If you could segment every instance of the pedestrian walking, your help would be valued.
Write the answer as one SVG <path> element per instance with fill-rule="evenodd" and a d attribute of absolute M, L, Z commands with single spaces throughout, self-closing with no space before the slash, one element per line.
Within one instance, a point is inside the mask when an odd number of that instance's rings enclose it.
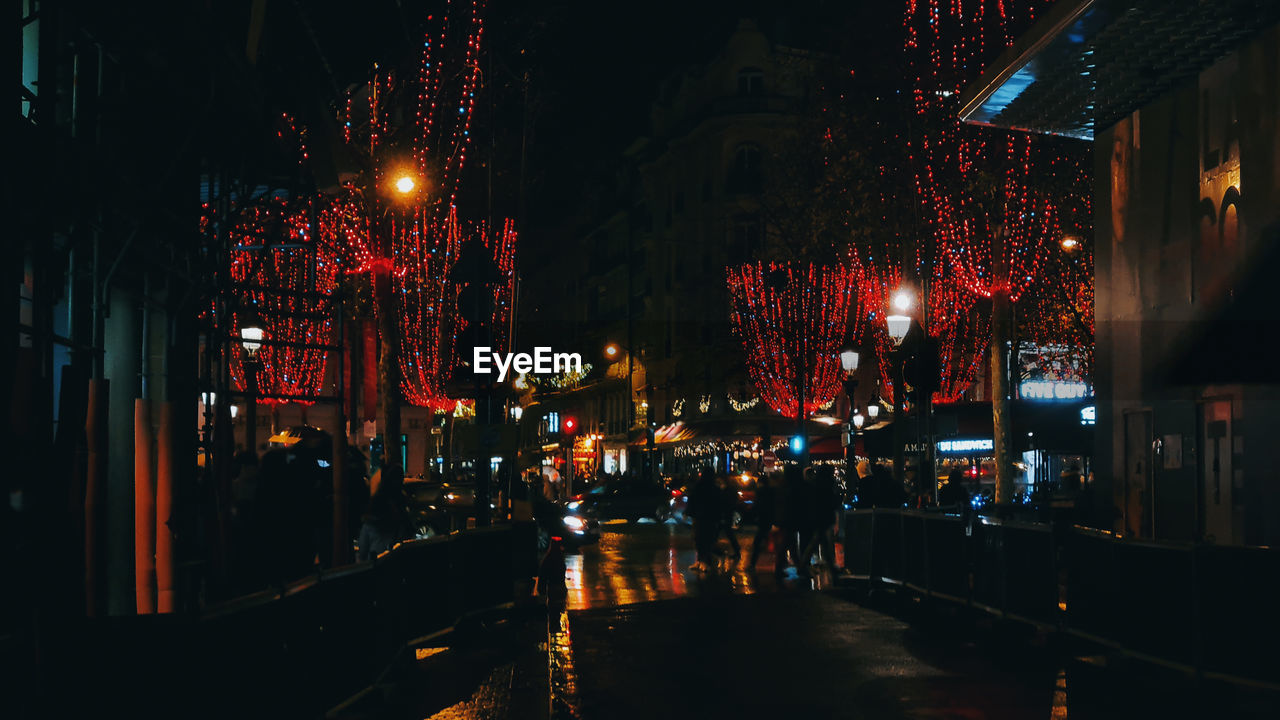
<path fill-rule="evenodd" d="M 780 473 L 774 472 L 769 474 L 758 483 L 755 499 L 756 521 L 756 529 L 752 544 L 749 568 L 754 569 L 761 554 L 769 544 L 769 539 L 775 523 L 776 509 L 777 486 L 781 483 Z"/>
<path fill-rule="evenodd" d="M 819 553 L 821 563 L 826 565 L 831 570 L 835 571 L 835 536 L 838 523 L 841 502 L 836 487 L 834 472 L 830 466 L 820 466 L 813 469 L 809 500 L 810 522 L 811 535 L 802 553 L 803 562 L 808 563 L 815 553 Z"/>
<path fill-rule="evenodd" d="M 731 549 L 730 563 L 736 563 L 740 560 L 741 550 L 734 523 L 734 515 L 736 514 L 738 497 L 736 489 L 728 477 L 722 474 L 717 477 L 717 488 L 719 492 L 719 518 L 717 534 L 713 543 L 717 543 L 721 534 L 726 536 Z"/>
<path fill-rule="evenodd" d="M 549 609 L 559 609 L 563 607 L 567 598 L 567 587 L 566 578 L 567 566 L 562 538 L 554 535 L 550 540 L 548 549 L 540 564 L 538 573 L 537 588 L 538 595 L 545 598 Z"/>
<path fill-rule="evenodd" d="M 369 506 L 362 518 L 362 525 L 358 541 L 357 559 L 361 562 L 368 562 L 390 549 L 397 543 L 412 537 L 413 533 L 403 490 L 403 470 L 397 465 L 392 464 L 382 467 L 377 489 L 372 495 Z"/>
<path fill-rule="evenodd" d="M 720 494 L 715 484 L 711 468 L 703 468 L 690 492 L 687 511 L 693 519 L 696 560 L 691 569 L 701 572 L 709 570 L 714 564 L 714 547 L 719 530 L 720 510 Z"/>
<path fill-rule="evenodd" d="M 780 477 L 781 482 L 776 491 L 775 499 L 776 503 L 774 527 L 775 569 L 776 574 L 782 574 L 788 564 L 798 561 L 799 550 L 797 542 L 798 529 L 799 525 L 797 516 L 803 511 L 802 488 L 803 479 L 800 467 L 796 465 L 787 465 Z"/>

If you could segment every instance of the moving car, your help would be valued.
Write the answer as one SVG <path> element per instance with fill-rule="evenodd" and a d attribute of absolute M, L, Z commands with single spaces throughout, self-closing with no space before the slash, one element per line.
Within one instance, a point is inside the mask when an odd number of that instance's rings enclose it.
<path fill-rule="evenodd" d="M 672 514 L 672 492 L 662 485 L 633 478 L 620 478 L 607 481 L 582 494 L 571 497 L 565 507 L 567 513 L 591 518 L 598 521 L 611 520 L 636 520 L 648 518 L 661 522 Z"/>
<path fill-rule="evenodd" d="M 404 491 L 418 538 L 444 535 L 466 527 L 467 519 L 474 515 L 475 499 L 475 485 L 442 482 L 410 477 L 404 479 Z"/>

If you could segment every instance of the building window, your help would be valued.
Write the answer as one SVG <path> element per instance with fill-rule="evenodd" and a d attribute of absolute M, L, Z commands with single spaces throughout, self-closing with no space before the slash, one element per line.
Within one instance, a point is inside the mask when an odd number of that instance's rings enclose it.
<path fill-rule="evenodd" d="M 759 192 L 761 184 L 761 150 L 759 146 L 753 143 L 744 143 L 735 148 L 728 180 L 729 191 L 738 193 Z"/>
<path fill-rule="evenodd" d="M 734 217 L 731 221 L 731 232 L 728 251 L 730 265 L 746 262 L 763 248 L 763 236 L 761 223 L 758 217 L 753 215 L 741 215 Z"/>
<path fill-rule="evenodd" d="M 764 75 L 762 70 L 758 68 L 744 68 L 738 72 L 738 94 L 743 96 L 758 95 L 763 94 Z"/>

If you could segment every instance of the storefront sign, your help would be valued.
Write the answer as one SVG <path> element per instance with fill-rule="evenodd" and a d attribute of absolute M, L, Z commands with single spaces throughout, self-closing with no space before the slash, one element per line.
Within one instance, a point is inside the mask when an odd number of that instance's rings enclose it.
<path fill-rule="evenodd" d="M 937 442 L 937 451 L 940 453 L 969 453 L 987 451 L 992 451 L 994 447 L 993 439 L 958 439 L 956 440 L 945 440 Z"/>
<path fill-rule="evenodd" d="M 1088 387 L 1085 383 L 1075 382 L 1041 381 L 1026 381 L 1021 384 L 1020 393 L 1023 398 L 1031 400 L 1075 399 L 1084 398 L 1088 393 Z"/>

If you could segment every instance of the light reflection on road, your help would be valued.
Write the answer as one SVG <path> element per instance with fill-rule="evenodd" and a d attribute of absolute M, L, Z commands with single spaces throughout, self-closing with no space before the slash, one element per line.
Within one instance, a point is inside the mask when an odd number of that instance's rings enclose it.
<path fill-rule="evenodd" d="M 745 567 L 751 551 L 751 535 L 746 529 L 738 534 L 742 549 L 739 561 L 733 562 L 727 557 L 722 558 L 716 570 L 704 574 L 690 569 L 696 558 L 690 528 L 672 523 L 663 525 L 647 524 L 620 524 L 606 526 L 598 544 L 587 546 L 567 557 L 568 609 L 575 610 L 607 607 L 683 597 L 730 594 L 750 594 L 779 588 L 779 580 L 773 573 L 774 555 L 764 551 L 756 569 Z M 815 577 L 798 577 L 793 569 L 788 569 L 781 580 L 783 586 L 819 588 L 829 585 L 829 574 L 823 573 Z M 719 548 L 728 555 L 728 543 L 722 541 Z"/>

